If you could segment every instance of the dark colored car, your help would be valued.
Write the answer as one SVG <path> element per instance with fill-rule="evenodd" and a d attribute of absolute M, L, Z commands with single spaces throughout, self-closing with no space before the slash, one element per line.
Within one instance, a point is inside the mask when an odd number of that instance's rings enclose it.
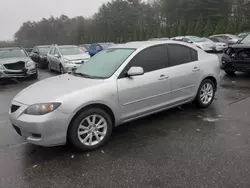
<path fill-rule="evenodd" d="M 108 42 L 106 43 L 94 43 L 89 46 L 89 50 L 88 51 L 90 56 L 93 56 L 99 52 L 110 47 L 114 45 L 114 43 Z"/>
<path fill-rule="evenodd" d="M 250 73 L 250 34 L 246 36 L 242 41 L 238 42 L 238 44 L 230 45 L 227 50 L 223 53 L 222 59 L 222 63 L 221 68 L 229 75 L 234 75 L 236 71 Z"/>
<path fill-rule="evenodd" d="M 32 51 L 30 55 L 31 59 L 37 63 L 39 68 L 47 68 L 48 64 L 47 58 L 47 54 L 50 48 L 50 46 L 46 45 L 42 45 L 44 46 L 35 46 Z"/>

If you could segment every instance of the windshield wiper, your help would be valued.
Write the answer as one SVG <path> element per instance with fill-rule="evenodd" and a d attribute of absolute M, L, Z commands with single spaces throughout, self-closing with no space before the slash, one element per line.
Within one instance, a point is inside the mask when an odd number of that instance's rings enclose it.
<path fill-rule="evenodd" d="M 74 76 L 75 75 L 80 76 L 85 78 L 98 79 L 104 79 L 102 77 L 94 76 L 93 76 L 86 74 L 78 72 L 72 72 Z"/>

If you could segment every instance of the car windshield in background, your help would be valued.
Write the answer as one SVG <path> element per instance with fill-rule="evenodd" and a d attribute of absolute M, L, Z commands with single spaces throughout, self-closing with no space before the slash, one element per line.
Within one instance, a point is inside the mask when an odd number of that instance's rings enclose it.
<path fill-rule="evenodd" d="M 39 52 L 43 54 L 47 54 L 50 48 L 51 47 L 40 47 L 39 50 Z"/>
<path fill-rule="evenodd" d="M 74 74 L 84 76 L 82 77 L 97 78 L 107 78 L 111 76 L 120 66 L 134 51 L 134 49 L 108 49 L 99 53 L 95 56 L 93 57 L 87 62 L 81 65 L 74 73 Z"/>
<path fill-rule="evenodd" d="M 59 47 L 60 51 L 62 54 L 63 55 L 76 55 L 84 53 L 83 52 L 80 48 L 76 47 Z"/>
<path fill-rule="evenodd" d="M 112 46 L 114 44 L 110 43 L 106 43 L 108 44 L 101 44 L 101 45 L 104 50 Z"/>
<path fill-rule="evenodd" d="M 188 38 L 194 42 L 202 42 L 206 40 L 203 38 L 192 36 L 188 36 L 190 37 L 186 37 Z"/>
<path fill-rule="evenodd" d="M 250 43 L 250 34 L 249 34 L 239 43 L 245 44 Z"/>
<path fill-rule="evenodd" d="M 0 59 L 8 58 L 23 57 L 27 57 L 26 52 L 25 54 L 24 50 L 20 49 L 0 49 Z"/>

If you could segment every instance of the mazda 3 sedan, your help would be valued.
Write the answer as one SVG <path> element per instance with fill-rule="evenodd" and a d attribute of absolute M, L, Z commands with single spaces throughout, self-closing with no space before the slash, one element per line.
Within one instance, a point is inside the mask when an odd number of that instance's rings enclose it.
<path fill-rule="evenodd" d="M 212 104 L 219 80 L 220 66 L 218 56 L 207 53 L 191 44 L 169 40 L 165 41 L 132 42 L 114 46 L 99 53 L 75 70 L 70 73 L 57 76 L 43 80 L 32 85 L 22 91 L 14 97 L 9 113 L 11 122 L 17 133 L 31 143 L 43 146 L 51 146 L 64 144 L 68 141 L 81 150 L 90 150 L 98 148 L 107 142 L 111 134 L 114 127 L 139 118 L 187 103 L 195 101 L 198 107 L 205 108 Z"/>

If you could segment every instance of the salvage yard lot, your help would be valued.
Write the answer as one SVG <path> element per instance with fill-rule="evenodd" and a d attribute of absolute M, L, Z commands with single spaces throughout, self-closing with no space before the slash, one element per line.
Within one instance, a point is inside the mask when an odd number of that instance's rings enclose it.
<path fill-rule="evenodd" d="M 19 84 L 14 83 L 0 86 L 0 186 L 5 188 L 20 187 L 30 188 L 37 187 L 59 187 L 63 188 L 78 187 L 214 187 L 250 187 L 250 137 L 250 121 L 249 117 L 250 95 L 250 76 L 242 74 L 230 78 L 221 72 L 222 78 L 214 103 L 207 109 L 199 110 L 192 104 L 169 110 L 126 124 L 116 128 L 110 142 L 105 146 L 95 151 L 87 153 L 78 152 L 70 146 L 62 146 L 50 148 L 45 148 L 28 144 L 15 133 L 8 119 L 8 111 L 12 98 L 21 90 L 36 81 L 23 81 Z M 39 80 L 58 74 L 50 73 L 44 70 L 39 70 Z"/>

